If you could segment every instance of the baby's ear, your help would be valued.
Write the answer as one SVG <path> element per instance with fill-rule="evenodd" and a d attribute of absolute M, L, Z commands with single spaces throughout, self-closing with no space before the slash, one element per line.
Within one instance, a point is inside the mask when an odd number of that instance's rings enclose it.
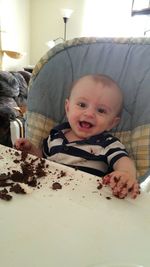
<path fill-rule="evenodd" d="M 118 116 L 114 118 L 114 123 L 113 127 L 117 126 L 119 124 L 120 120 L 120 116 Z"/>
<path fill-rule="evenodd" d="M 69 101 L 68 97 L 65 101 L 65 108 L 66 116 L 69 110 Z"/>
<path fill-rule="evenodd" d="M 112 129 L 117 126 L 120 121 L 120 117 L 118 116 L 116 116 L 113 120 L 109 128 L 108 130 L 107 128 L 108 131 Z"/>

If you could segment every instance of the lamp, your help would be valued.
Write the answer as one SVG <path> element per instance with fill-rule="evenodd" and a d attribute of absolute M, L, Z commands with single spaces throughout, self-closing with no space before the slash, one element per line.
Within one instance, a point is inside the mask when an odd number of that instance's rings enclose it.
<path fill-rule="evenodd" d="M 51 49 L 52 48 L 57 44 L 61 42 L 67 41 L 66 40 L 66 25 L 68 20 L 73 12 L 73 10 L 71 9 L 61 9 L 62 14 L 64 22 L 64 38 L 60 37 L 57 38 L 49 41 L 47 43 L 46 41 L 46 45 Z"/>
<path fill-rule="evenodd" d="M 62 13 L 64 22 L 64 39 L 66 42 L 66 30 L 67 22 L 73 12 L 73 10 L 71 9 L 62 9 Z"/>

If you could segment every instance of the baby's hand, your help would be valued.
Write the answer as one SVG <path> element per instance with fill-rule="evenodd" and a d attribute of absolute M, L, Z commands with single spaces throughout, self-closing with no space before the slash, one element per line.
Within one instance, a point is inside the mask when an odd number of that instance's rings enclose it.
<path fill-rule="evenodd" d="M 43 156 L 42 151 L 40 148 L 38 148 L 34 145 L 28 140 L 24 138 L 19 138 L 21 139 L 17 139 L 14 146 L 17 150 L 20 150 L 30 154 L 34 155 L 38 157 L 42 157 Z"/>
<path fill-rule="evenodd" d="M 109 184 L 112 190 L 114 196 L 115 196 L 122 199 L 123 198 L 125 198 L 129 193 L 131 197 L 132 198 L 136 198 L 139 193 L 140 195 L 140 188 L 138 183 L 136 179 L 131 177 L 130 176 L 128 172 L 120 171 L 115 171 L 111 173 L 105 176 L 104 176 L 103 180 L 103 184 L 105 184 L 105 185 Z"/>
<path fill-rule="evenodd" d="M 20 139 L 17 139 L 14 145 L 14 147 L 18 150 L 29 152 L 30 152 L 30 151 L 32 147 L 32 145 L 27 139 L 23 138 L 18 138 Z"/>

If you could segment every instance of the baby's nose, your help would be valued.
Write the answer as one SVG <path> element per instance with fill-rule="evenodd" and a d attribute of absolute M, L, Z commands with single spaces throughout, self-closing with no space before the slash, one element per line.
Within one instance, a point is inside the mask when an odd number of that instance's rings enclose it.
<path fill-rule="evenodd" d="M 95 116 L 95 112 L 94 109 L 90 108 L 89 108 L 85 110 L 85 115 L 88 117 L 93 118 Z"/>

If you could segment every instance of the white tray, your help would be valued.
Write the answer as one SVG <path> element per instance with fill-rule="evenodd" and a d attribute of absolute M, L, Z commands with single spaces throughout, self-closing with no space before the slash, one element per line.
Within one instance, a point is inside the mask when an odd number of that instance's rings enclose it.
<path fill-rule="evenodd" d="M 13 199 L 8 202 L 0 200 L 0 266 L 10 267 L 88 267 L 97 264 L 120 262 L 141 264 L 145 267 L 150 267 L 150 255 L 149 251 L 150 245 L 150 198 L 149 194 L 143 193 L 135 200 L 128 198 L 121 200 L 113 197 L 109 188 L 105 187 L 98 191 L 97 187 L 99 178 L 52 162 L 48 162 L 51 173 L 46 177 L 41 179 L 42 187 L 39 189 L 33 189 L 27 188 L 28 195 L 19 195 L 13 194 Z M 13 151 L 6 147 L 0 146 L 1 155 L 0 164 L 0 172 L 7 172 L 8 167 L 12 169 L 20 167 L 13 162 Z M 59 180 L 62 186 L 62 190 L 52 190 L 52 183 Z M 66 176 L 62 177 L 58 179 L 58 175 L 62 170 L 66 172 Z"/>

